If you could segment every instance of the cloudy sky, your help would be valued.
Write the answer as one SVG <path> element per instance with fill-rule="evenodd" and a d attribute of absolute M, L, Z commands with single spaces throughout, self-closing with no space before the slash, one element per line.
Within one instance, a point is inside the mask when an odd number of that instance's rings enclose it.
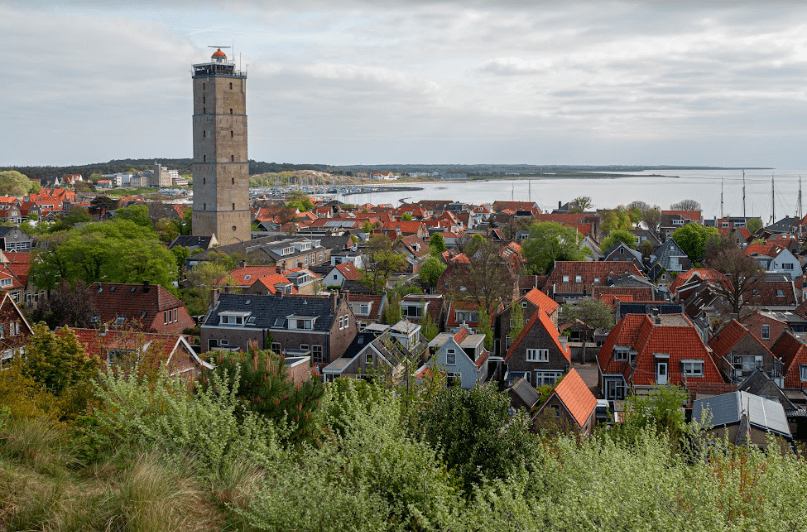
<path fill-rule="evenodd" d="M 0 75 L 0 165 L 82 164 L 120 158 L 191 157 L 191 64 L 207 61 L 215 44 L 235 45 L 235 54 L 248 70 L 249 158 L 277 162 L 347 164 L 420 163 L 643 164 L 773 166 L 779 169 L 807 169 L 807 7 L 798 2 L 673 2 L 531 2 L 329 1 L 180 1 L 78 2 L 0 1 L 0 32 L 5 62 Z"/>

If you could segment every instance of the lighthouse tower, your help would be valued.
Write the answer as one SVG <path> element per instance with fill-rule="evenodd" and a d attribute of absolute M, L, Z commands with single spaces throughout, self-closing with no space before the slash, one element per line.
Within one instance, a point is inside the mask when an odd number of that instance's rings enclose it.
<path fill-rule="evenodd" d="M 250 240 L 251 234 L 249 200 L 246 98 L 246 73 L 237 70 L 234 64 L 219 47 L 207 63 L 193 65 L 193 102 L 194 106 L 193 123 L 193 200 L 192 233 L 197 236 L 207 236 L 214 235 L 220 244 L 228 244 Z"/>

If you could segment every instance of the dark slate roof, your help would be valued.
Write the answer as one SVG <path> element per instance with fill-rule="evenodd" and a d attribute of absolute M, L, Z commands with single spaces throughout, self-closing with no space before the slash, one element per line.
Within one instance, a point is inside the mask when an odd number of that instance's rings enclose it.
<path fill-rule="evenodd" d="M 313 325 L 313 331 L 324 332 L 330 330 L 334 318 L 332 297 L 283 295 L 221 294 L 218 299 L 218 304 L 207 316 L 202 326 L 213 327 L 219 327 L 219 314 L 223 312 L 251 312 L 250 316 L 243 328 L 252 329 L 287 329 L 287 316 L 298 316 L 317 317 Z"/>
<path fill-rule="evenodd" d="M 181 246 L 190 248 L 197 247 L 205 250 L 210 247 L 211 236 L 180 235 L 173 240 L 169 246 L 169 250 L 177 246 Z"/>
<path fill-rule="evenodd" d="M 789 233 L 792 229 L 793 226 L 797 225 L 801 219 L 787 216 L 775 222 L 774 224 L 766 226 L 764 229 L 770 232 L 775 233 Z"/>
<path fill-rule="evenodd" d="M 780 402 L 787 412 L 797 409 L 790 399 L 788 398 L 770 377 L 758 369 L 756 369 L 739 385 L 738 390 Z"/>
<path fill-rule="evenodd" d="M 31 237 L 25 233 L 19 230 L 19 228 L 14 226 L 0 226 L 0 238 L 4 237 L 8 234 L 13 231 L 17 231 L 30 241 Z"/>
<path fill-rule="evenodd" d="M 715 427 L 740 423 L 742 414 L 747 413 L 749 423 L 757 428 L 775 433 L 792 439 L 784 409 L 780 403 L 745 392 L 740 391 L 697 400 L 693 404 L 693 420 L 701 421 L 706 411 L 710 417 L 708 426 Z"/>
<path fill-rule="evenodd" d="M 669 268 L 670 260 L 673 256 L 684 259 L 680 261 L 684 268 L 685 269 L 691 269 L 691 263 L 684 252 L 672 238 L 669 238 L 654 252 L 653 259 L 654 264 L 659 263 L 665 268 Z"/>
<path fill-rule="evenodd" d="M 658 309 L 660 314 L 683 314 L 683 308 L 681 304 L 676 304 L 660 302 L 645 303 L 625 302 L 619 302 L 618 312 L 620 315 L 633 314 L 645 314 L 650 315 L 654 309 Z"/>
<path fill-rule="evenodd" d="M 511 404 L 515 398 L 526 408 L 530 409 L 537 404 L 540 399 L 540 395 L 537 390 L 528 383 L 525 378 L 521 377 L 513 383 L 511 387 L 507 389 L 507 391 L 511 398 Z"/>

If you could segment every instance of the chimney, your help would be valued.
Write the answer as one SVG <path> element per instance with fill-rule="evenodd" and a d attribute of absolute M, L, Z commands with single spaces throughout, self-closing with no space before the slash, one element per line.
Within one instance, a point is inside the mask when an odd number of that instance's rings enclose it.
<path fill-rule="evenodd" d="M 150 284 L 148 280 L 144 280 L 143 283 L 143 293 L 148 293 L 150 289 Z"/>
<path fill-rule="evenodd" d="M 239 263 L 239 268 L 243 268 L 247 265 L 246 264 L 245 260 L 241 260 Z"/>
<path fill-rule="evenodd" d="M 215 288 L 211 289 L 211 305 L 214 309 L 217 306 L 219 297 L 219 292 L 218 288 Z"/>
<path fill-rule="evenodd" d="M 562 204 L 560 199 L 558 202 L 558 209 L 561 209 L 562 208 Z"/>

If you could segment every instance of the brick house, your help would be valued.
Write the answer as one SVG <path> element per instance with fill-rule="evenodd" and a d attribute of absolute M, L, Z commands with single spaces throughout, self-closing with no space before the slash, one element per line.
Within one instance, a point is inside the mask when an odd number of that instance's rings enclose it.
<path fill-rule="evenodd" d="M 715 362 L 711 351 L 703 341 L 696 327 L 685 316 L 674 314 L 651 316 L 635 314 L 630 314 L 623 317 L 610 332 L 599 352 L 597 358 L 600 380 L 600 387 L 606 399 L 620 400 L 625 398 L 630 387 L 635 394 L 647 393 L 655 386 L 667 384 L 684 387 L 691 391 L 701 385 L 724 385 L 725 381 Z"/>
<path fill-rule="evenodd" d="M 170 375 L 196 378 L 204 370 L 213 369 L 213 365 L 201 359 L 182 335 L 170 334 L 160 334 L 130 331 L 89 329 L 76 328 L 72 330 L 79 342 L 83 345 L 88 355 L 98 359 L 108 367 L 117 366 L 126 368 L 140 362 L 146 357 L 155 356 L 161 365 L 167 369 Z"/>
<path fill-rule="evenodd" d="M 496 315 L 494 322 L 494 346 L 493 355 L 498 356 L 505 356 L 510 346 L 515 339 L 511 337 L 510 332 L 513 325 L 511 319 L 513 305 L 521 305 L 525 326 L 537 310 L 543 310 L 557 328 L 560 305 L 538 289 L 534 288 Z"/>
<path fill-rule="evenodd" d="M 260 349 L 269 349 L 287 356 L 311 356 L 312 364 L 323 365 L 341 357 L 357 333 L 356 321 L 346 299 L 335 294 L 327 297 L 288 295 L 221 294 L 214 298 L 213 304 L 201 326 L 201 346 L 204 351 L 219 349 L 248 351 L 251 344 Z"/>
<path fill-rule="evenodd" d="M 708 345 L 713 351 L 718 366 L 731 382 L 741 382 L 757 369 L 773 379 L 781 383 L 782 371 L 782 363 L 769 349 L 742 324 L 734 319 L 725 325 L 709 340 Z"/>
<path fill-rule="evenodd" d="M 803 390 L 807 389 L 807 345 L 805 345 L 807 338 L 804 333 L 797 334 L 789 331 L 785 331 L 774 344 L 771 349 L 774 356 L 779 357 L 783 364 L 783 372 L 784 378 L 780 388 L 790 390 Z M 804 402 L 806 398 L 802 397 L 800 402 Z"/>
<path fill-rule="evenodd" d="M 400 303 L 401 317 L 413 322 L 422 324 L 427 317 L 435 324 L 440 327 L 442 323 L 443 314 L 444 296 L 441 294 L 407 294 L 402 299 Z"/>
<path fill-rule="evenodd" d="M 387 294 L 378 295 L 374 294 L 356 294 L 346 291 L 345 296 L 356 319 L 358 329 L 361 330 L 373 323 L 382 323 L 384 319 L 387 306 Z"/>
<path fill-rule="evenodd" d="M 160 285 L 141 284 L 107 283 L 96 282 L 88 287 L 87 294 L 95 313 L 91 321 L 99 325 L 107 324 L 119 327 L 123 326 L 147 332 L 163 334 L 180 334 L 186 329 L 195 327 L 195 322 L 186 309 L 184 303 Z"/>
<path fill-rule="evenodd" d="M 537 429 L 542 427 L 574 430 L 587 435 L 592 434 L 596 421 L 596 410 L 597 400 L 575 369 L 571 370 L 556 387 L 546 402 L 542 405 L 533 418 L 533 427 Z"/>
<path fill-rule="evenodd" d="M 543 289 L 544 293 L 560 303 L 569 298 L 590 296 L 596 287 L 609 285 L 611 278 L 624 275 L 634 275 L 642 278 L 641 273 L 634 264 L 629 262 L 609 261 L 592 262 L 588 261 L 556 261 L 553 269 L 549 275 Z"/>
<path fill-rule="evenodd" d="M 0 363 L 12 359 L 27 342 L 33 332 L 30 325 L 10 294 L 4 293 L 0 302 Z"/>
<path fill-rule="evenodd" d="M 536 388 L 543 385 L 554 385 L 568 370 L 571 364 L 571 354 L 557 327 L 543 310 L 537 309 L 507 351 L 504 361 L 506 369 L 503 379 L 510 384 L 522 376 Z"/>
<path fill-rule="evenodd" d="M 17 227 L 2 226 L 4 227 L 0 227 L 0 250 L 7 252 L 28 252 L 32 247 L 32 238 Z"/>
<path fill-rule="evenodd" d="M 771 349 L 778 338 L 786 331 L 790 330 L 788 323 L 780 313 L 776 313 L 760 311 L 745 317 L 741 318 L 741 323 L 756 337 L 767 347 Z"/>

